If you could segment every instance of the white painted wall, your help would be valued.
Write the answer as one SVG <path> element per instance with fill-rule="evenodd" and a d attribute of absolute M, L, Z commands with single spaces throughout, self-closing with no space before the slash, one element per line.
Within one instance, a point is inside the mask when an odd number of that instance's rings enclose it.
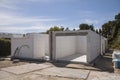
<path fill-rule="evenodd" d="M 101 36 L 101 54 L 105 53 L 105 52 L 107 48 L 107 43 L 108 45 L 107 40 L 106 38 Z"/>
<path fill-rule="evenodd" d="M 49 35 L 47 35 L 49 34 L 45 35 L 44 42 L 45 40 L 45 53 L 48 57 L 50 55 L 49 48 Z"/>
<path fill-rule="evenodd" d="M 49 38 L 48 40 L 49 36 L 46 34 L 35 34 L 34 37 L 34 58 L 39 58 L 37 59 L 42 58 L 46 57 L 45 56 L 45 52 L 47 54 L 49 54 L 49 50 L 48 52 L 49 48 L 48 50 L 49 42 Z"/>
<path fill-rule="evenodd" d="M 101 38 L 101 46 L 102 54 L 105 53 L 105 40 L 102 36 Z"/>
<path fill-rule="evenodd" d="M 32 58 L 33 56 L 33 39 L 31 38 L 12 38 L 11 41 L 11 55 L 12 57 L 17 47 L 21 47 L 23 45 L 28 45 L 29 47 L 30 48 L 24 47 L 22 47 L 20 51 L 20 55 L 16 56 L 19 57 L 17 56 L 24 58 Z"/>
<path fill-rule="evenodd" d="M 76 53 L 79 53 L 84 55 L 87 54 L 87 36 L 76 36 Z"/>
<path fill-rule="evenodd" d="M 24 45 L 28 45 L 29 47 L 30 48 L 24 47 L 20 50 L 20 54 L 19 57 L 22 58 L 29 58 L 36 59 L 40 59 L 44 57 L 45 57 L 45 53 L 48 54 L 49 54 L 49 48 L 48 50 L 49 42 L 49 36 L 46 34 L 37 34 L 33 33 L 35 34 L 27 34 L 25 37 L 21 38 L 12 38 L 11 43 L 11 51 L 12 55 L 11 53 L 12 57 L 14 53 L 16 48 L 21 46 Z"/>
<path fill-rule="evenodd" d="M 56 59 L 57 59 L 72 55 L 73 54 L 77 54 L 86 55 L 87 53 L 87 37 L 85 36 L 57 36 L 56 39 L 56 53 L 55 51 L 56 55 L 55 53 Z"/>
<path fill-rule="evenodd" d="M 75 54 L 76 48 L 76 36 L 57 36 L 56 39 L 56 59 L 60 58 L 74 54 Z"/>
<path fill-rule="evenodd" d="M 97 32 L 89 31 L 88 38 L 88 60 L 86 61 L 90 62 L 96 58 L 101 52 L 101 41 L 100 37 L 102 37 L 98 34 L 95 33 Z"/>

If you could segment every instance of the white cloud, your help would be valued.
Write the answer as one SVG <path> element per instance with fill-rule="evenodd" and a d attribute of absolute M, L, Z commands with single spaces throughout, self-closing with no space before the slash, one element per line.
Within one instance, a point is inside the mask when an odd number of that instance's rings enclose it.
<path fill-rule="evenodd" d="M 77 12 L 79 13 L 78 14 L 83 16 L 81 17 L 91 17 L 95 15 L 95 12 L 88 10 L 82 10 Z"/>
<path fill-rule="evenodd" d="M 79 22 L 84 23 L 86 23 L 90 25 L 93 24 L 93 25 L 96 24 L 94 25 L 99 24 L 99 21 L 94 19 L 93 19 L 80 19 Z"/>
<path fill-rule="evenodd" d="M 39 31 L 37 32 L 46 31 L 50 26 L 51 28 L 52 24 L 47 24 L 50 23 L 62 20 L 62 19 L 57 18 L 53 18 L 42 16 L 38 17 L 40 16 L 36 17 L 37 16 L 33 17 L 29 17 L 25 16 L 27 17 L 21 16 L 17 16 L 5 13 L 0 13 L 0 32 L 7 32 L 20 33 L 25 32 L 23 33 L 27 32 L 32 31 L 30 32 L 35 31 Z"/>
<path fill-rule="evenodd" d="M 63 19 L 53 18 L 41 17 L 35 18 L 37 17 L 29 17 L 19 16 L 15 16 L 4 13 L 2 13 L 4 14 L 0 13 L 0 25 L 10 25 L 24 23 L 32 23 L 30 22 L 34 23 L 39 22 L 44 22 L 57 21 L 61 20 Z"/>
<path fill-rule="evenodd" d="M 83 10 L 82 12 L 82 10 L 78 12 L 81 14 L 93 14 L 95 12 L 88 10 Z"/>
<path fill-rule="evenodd" d="M 26 4 L 27 2 L 27 4 L 35 2 L 33 3 L 46 3 L 51 2 L 51 0 L 0 0 L 0 8 L 9 9 L 13 9 L 14 10 L 19 9 L 23 9 L 21 8 L 22 6 L 17 5 L 19 4 Z M 54 0 L 52 0 L 53 3 Z"/>
<path fill-rule="evenodd" d="M 40 3 L 38 4 L 43 3 L 41 4 L 46 3 L 52 3 L 50 2 L 54 3 L 57 2 L 61 2 L 70 1 L 68 0 L 0 0 L 0 8 L 11 9 L 21 9 L 21 6 L 18 6 L 18 4 L 24 4 L 28 3 L 26 4 L 33 3 Z"/>
<path fill-rule="evenodd" d="M 34 2 L 39 2 L 44 3 L 42 2 L 47 2 L 56 1 L 54 0 L 27 0 L 25 1 Z"/>
<path fill-rule="evenodd" d="M 1 26 L 0 28 L 0 32 L 7 32 L 11 33 L 9 32 L 14 33 L 21 33 L 34 32 L 41 32 L 45 31 L 50 28 L 50 25 L 40 24 L 38 25 L 37 23 L 36 25 L 28 26 Z"/>
<path fill-rule="evenodd" d="M 17 0 L 0 0 L 0 8 L 11 9 L 19 9 L 17 6 Z"/>
<path fill-rule="evenodd" d="M 98 24 L 98 21 L 96 20 L 86 19 L 82 20 L 86 23 L 91 24 Z"/>
<path fill-rule="evenodd" d="M 33 2 L 46 3 L 50 3 L 53 2 L 51 3 L 56 2 L 64 2 L 68 1 L 66 2 L 75 1 L 73 0 L 27 0 L 25 1 Z"/>

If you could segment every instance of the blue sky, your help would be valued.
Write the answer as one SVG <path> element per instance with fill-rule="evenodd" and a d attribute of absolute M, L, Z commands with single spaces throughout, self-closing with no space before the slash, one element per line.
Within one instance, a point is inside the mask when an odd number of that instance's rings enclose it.
<path fill-rule="evenodd" d="M 50 28 L 51 27 L 56 25 L 57 26 L 69 27 L 71 29 L 77 29 L 81 23 L 93 24 L 97 30 L 97 28 L 101 28 L 101 25 L 110 20 L 113 20 L 115 15 L 119 13 L 120 13 L 120 0 L 0 0 L 0 32 L 14 33 L 18 33 L 43 32 Z"/>

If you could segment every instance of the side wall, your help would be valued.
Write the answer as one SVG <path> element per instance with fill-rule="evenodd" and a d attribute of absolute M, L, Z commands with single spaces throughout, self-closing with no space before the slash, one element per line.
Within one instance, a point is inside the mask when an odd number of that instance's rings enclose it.
<path fill-rule="evenodd" d="M 47 33 L 44 38 L 46 39 L 44 39 L 45 41 L 45 54 L 46 56 L 50 56 L 49 47 L 49 35 Z"/>
<path fill-rule="evenodd" d="M 13 54 L 14 54 L 17 47 L 21 47 L 20 51 L 19 55 L 16 57 L 29 58 L 33 58 L 33 39 L 31 38 L 12 38 L 11 41 L 11 56 L 13 56 Z M 27 47 L 23 45 L 25 45 L 29 46 Z M 24 46 L 22 47 L 20 46 Z"/>
<path fill-rule="evenodd" d="M 87 36 L 76 36 L 76 53 L 82 54 L 85 55 L 87 54 Z"/>
<path fill-rule="evenodd" d="M 107 48 L 107 43 L 108 45 L 107 40 L 106 38 L 101 36 L 101 54 L 103 55 L 105 52 Z"/>
<path fill-rule="evenodd" d="M 101 50 L 101 36 L 98 34 L 95 33 L 97 32 L 89 31 L 88 37 L 87 41 L 88 39 L 88 60 L 86 61 L 90 62 L 94 60 L 99 54 L 100 56 Z"/>
<path fill-rule="evenodd" d="M 46 34 L 34 34 L 34 58 L 37 59 L 44 58 L 45 56 L 45 54 L 49 55 L 49 38 L 48 40 L 49 36 Z"/>

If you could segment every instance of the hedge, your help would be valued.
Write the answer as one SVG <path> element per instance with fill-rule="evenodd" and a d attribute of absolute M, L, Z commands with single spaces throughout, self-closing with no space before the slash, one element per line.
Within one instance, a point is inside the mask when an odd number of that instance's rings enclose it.
<path fill-rule="evenodd" d="M 11 54 L 11 43 L 9 39 L 4 39 L 0 38 L 0 56 L 7 56 Z"/>

